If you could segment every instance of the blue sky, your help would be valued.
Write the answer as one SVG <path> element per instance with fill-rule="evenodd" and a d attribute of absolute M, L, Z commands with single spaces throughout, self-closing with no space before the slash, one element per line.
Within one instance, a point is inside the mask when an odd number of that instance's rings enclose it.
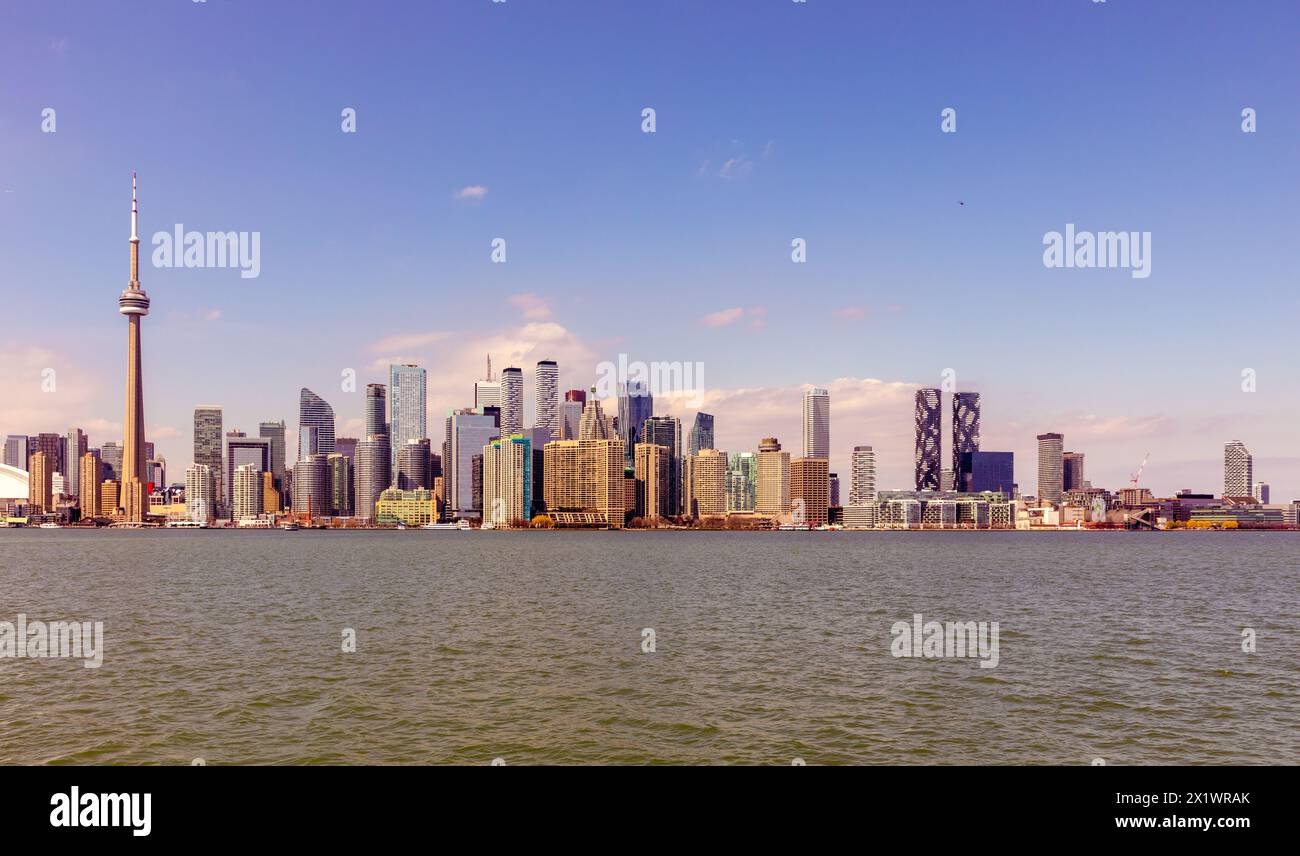
<path fill-rule="evenodd" d="M 466 405 L 486 348 L 498 365 L 558 357 L 565 387 L 590 385 L 599 359 L 702 361 L 723 448 L 737 452 L 774 433 L 798 453 L 799 386 L 832 386 L 833 467 L 845 471 L 849 446 L 870 442 L 882 450 L 882 486 L 907 486 L 911 466 L 910 385 L 937 385 L 945 367 L 984 396 L 984 447 L 1017 451 L 1017 479 L 1032 492 L 1034 434 L 1058 429 L 1098 483 L 1117 488 L 1150 450 L 1146 482 L 1158 492 L 1221 488 L 1222 443 L 1242 439 L 1282 500 L 1300 496 L 1300 457 L 1293 452 L 1300 383 L 1291 369 L 1297 271 L 1300 12 L 1291 2 L 942 2 L 584 2 L 169 2 L 48 3 L 7 9 L 0 33 L 0 241 L 10 316 L 0 372 L 0 432 L 88 430 L 95 445 L 120 431 L 125 324 L 113 308 L 126 279 L 130 170 L 140 170 L 145 285 L 154 303 L 144 327 L 147 423 L 177 478 L 190 459 L 190 410 L 200 402 L 224 405 L 228 429 L 295 415 L 298 387 L 311 386 L 335 404 L 342 435 L 361 414 L 359 395 L 340 392 L 340 370 L 356 368 L 360 384 L 386 379 L 386 358 L 417 359 L 430 368 L 430 430 L 439 441 L 443 411 Z M 261 277 L 242 280 L 234 270 L 160 270 L 148 265 L 149 235 L 182 222 L 188 229 L 260 231 Z M 1152 232 L 1152 276 L 1142 281 L 1121 270 L 1058 270 L 1042 266 L 1042 235 L 1072 222 L 1080 229 Z M 59 369 L 59 391 L 40 393 L 39 370 Z M 508 263 L 490 263 L 490 240 L 508 239 Z M 807 239 L 808 263 L 789 261 L 793 237 Z M 57 133 L 40 133 L 42 108 L 56 108 Z M 939 132 L 943 108 L 957 109 L 957 133 Z M 357 133 L 340 132 L 342 108 L 357 109 Z M 641 133 L 641 108 L 657 110 L 657 133 Z M 1242 108 L 1257 110 L 1258 133 L 1241 133 Z M 1241 392 L 1242 369 L 1256 370 L 1257 392 Z M 467 187 L 487 188 L 480 199 L 456 197 Z"/>

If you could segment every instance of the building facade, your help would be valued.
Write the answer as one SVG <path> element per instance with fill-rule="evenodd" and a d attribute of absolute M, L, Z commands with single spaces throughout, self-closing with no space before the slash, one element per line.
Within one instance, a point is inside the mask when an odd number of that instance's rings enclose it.
<path fill-rule="evenodd" d="M 803 398 L 803 457 L 829 459 L 829 390 L 814 386 L 805 392 Z"/>
<path fill-rule="evenodd" d="M 941 391 L 937 388 L 921 388 L 915 392 L 914 413 L 915 447 L 914 452 L 915 487 L 918 491 L 939 489 L 941 477 L 941 421 Z"/>

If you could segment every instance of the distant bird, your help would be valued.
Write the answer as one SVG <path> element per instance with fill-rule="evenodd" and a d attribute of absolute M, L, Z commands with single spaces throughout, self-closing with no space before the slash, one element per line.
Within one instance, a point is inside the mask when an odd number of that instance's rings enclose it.
<path fill-rule="evenodd" d="M 964 207 L 964 201 L 960 201 L 959 199 L 959 205 Z"/>

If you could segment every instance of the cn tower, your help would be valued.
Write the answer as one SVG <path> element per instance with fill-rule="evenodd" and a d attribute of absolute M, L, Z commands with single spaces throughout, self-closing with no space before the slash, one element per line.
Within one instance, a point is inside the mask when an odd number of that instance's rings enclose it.
<path fill-rule="evenodd" d="M 127 317 L 129 321 L 124 429 L 121 483 L 121 502 L 128 520 L 142 521 L 147 513 L 146 476 L 146 463 L 144 453 L 144 412 L 141 357 L 141 318 L 149 313 L 150 300 L 139 283 L 139 248 L 136 176 L 133 171 L 130 249 L 130 282 L 119 298 L 119 312 Z"/>

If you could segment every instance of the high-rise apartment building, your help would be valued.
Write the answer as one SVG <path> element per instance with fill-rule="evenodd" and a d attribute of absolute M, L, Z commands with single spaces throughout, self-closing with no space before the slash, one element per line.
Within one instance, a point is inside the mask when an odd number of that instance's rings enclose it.
<path fill-rule="evenodd" d="M 652 443 L 641 443 L 636 446 L 634 473 L 636 488 L 634 510 L 635 516 L 648 520 L 669 516 L 669 501 L 671 454 L 669 448 Z"/>
<path fill-rule="evenodd" d="M 531 518 L 532 495 L 532 452 L 530 439 L 520 434 L 494 439 L 483 447 L 483 519 L 499 526 L 526 525 Z"/>
<path fill-rule="evenodd" d="M 1064 489 L 1063 436 L 1058 433 L 1047 433 L 1037 436 L 1038 446 L 1038 500 L 1059 503 Z"/>
<path fill-rule="evenodd" d="M 1256 482 L 1254 485 L 1254 490 L 1253 497 L 1260 503 L 1266 505 L 1270 503 L 1270 484 L 1262 482 Z"/>
<path fill-rule="evenodd" d="M 32 455 L 30 459 L 28 503 L 33 513 L 40 514 L 51 513 L 54 508 L 53 475 L 52 458 L 42 451 L 38 451 Z"/>
<path fill-rule="evenodd" d="M 409 439 L 404 442 L 397 455 L 393 481 L 393 485 L 400 490 L 423 490 L 431 488 L 431 479 L 429 473 L 430 451 L 429 439 Z"/>
<path fill-rule="evenodd" d="M 199 522 L 207 522 L 216 518 L 216 484 L 212 468 L 204 464 L 194 463 L 187 469 L 185 482 L 187 514 L 189 519 Z"/>
<path fill-rule="evenodd" d="M 353 514 L 359 518 L 373 519 L 375 515 L 375 504 L 384 490 L 391 485 L 390 468 L 390 448 L 387 435 L 373 435 L 357 443 L 354 464 L 354 497 Z"/>
<path fill-rule="evenodd" d="M 685 480 L 687 491 L 686 513 L 696 519 L 724 514 L 727 510 L 726 487 L 727 454 L 715 449 L 702 449 L 687 458 L 687 476 Z"/>
<path fill-rule="evenodd" d="M 781 446 L 777 438 L 763 438 L 760 442 L 757 454 L 758 468 L 756 491 L 756 512 L 763 515 L 774 516 L 788 514 L 791 509 L 791 463 L 789 453 L 781 450 Z"/>
<path fill-rule="evenodd" d="M 923 388 L 916 391 L 914 412 L 915 444 L 914 460 L 915 468 L 915 490 L 940 490 L 941 472 L 941 433 L 942 429 L 941 392 L 938 388 Z"/>
<path fill-rule="evenodd" d="M 214 500 L 217 505 L 225 501 L 223 470 L 223 414 L 221 406 L 201 405 L 194 409 L 193 463 L 208 466 L 215 481 L 216 494 Z M 109 456 L 108 444 L 104 444 L 103 455 L 105 462 L 111 464 Z M 209 511 L 214 516 L 218 513 L 215 507 Z"/>
<path fill-rule="evenodd" d="M 558 439 L 560 435 L 559 384 L 558 364 L 553 360 L 543 360 L 536 363 L 535 376 L 535 426 L 547 429 L 548 439 Z"/>
<path fill-rule="evenodd" d="M 256 517 L 262 513 L 263 506 L 262 487 L 262 476 L 265 471 L 250 463 L 246 463 L 236 466 L 232 479 L 232 519 L 237 521 Z"/>
<path fill-rule="evenodd" d="M 866 445 L 854 446 L 851 461 L 851 478 L 849 498 L 849 506 L 861 506 L 876 500 L 876 465 L 873 447 Z"/>
<path fill-rule="evenodd" d="M 100 515 L 99 504 L 102 480 L 100 460 L 96 454 L 88 452 L 82 455 L 79 466 L 79 501 L 81 518 L 86 520 Z"/>
<path fill-rule="evenodd" d="M 333 409 L 326 401 L 307 388 L 300 389 L 299 426 L 309 426 L 315 429 L 316 444 L 315 453 L 327 455 L 334 451 L 335 423 Z M 299 460 L 313 453 L 303 448 L 300 434 Z"/>
<path fill-rule="evenodd" d="M 558 524 L 606 525 L 614 528 L 621 528 L 624 522 L 626 498 L 624 456 L 621 439 L 592 439 L 572 441 L 553 441 L 546 445 L 544 455 L 544 489 L 547 512 Z"/>
<path fill-rule="evenodd" d="M 1249 497 L 1253 495 L 1253 456 L 1241 441 L 1233 441 L 1225 444 L 1224 461 L 1224 480 L 1223 497 Z"/>
<path fill-rule="evenodd" d="M 389 423 L 391 451 L 390 464 L 395 474 L 398 469 L 398 454 L 409 440 L 422 440 L 428 437 L 426 421 L 426 402 L 427 374 L 424 368 L 413 365 L 391 365 L 390 370 L 390 380 L 388 390 L 390 417 Z"/>
<path fill-rule="evenodd" d="M 806 391 L 803 398 L 803 455 L 807 458 L 829 459 L 829 392 L 823 388 L 813 387 Z"/>
<path fill-rule="evenodd" d="M 962 454 L 978 451 L 980 447 L 980 394 L 975 392 L 954 392 L 952 399 L 952 423 L 951 468 L 953 475 L 953 489 L 960 491 L 964 480 L 961 468 Z"/>
<path fill-rule="evenodd" d="M 385 384 L 372 383 L 367 385 L 364 417 L 365 423 L 365 431 L 364 436 L 389 436 L 389 431 L 387 416 L 388 409 L 387 400 L 387 388 Z"/>
<path fill-rule="evenodd" d="M 790 461 L 790 494 L 792 508 L 797 518 L 802 511 L 802 522 L 813 526 L 824 525 L 828 522 L 829 494 L 829 483 L 828 460 L 823 458 L 810 458 L 806 457 Z"/>
<path fill-rule="evenodd" d="M 503 436 L 507 437 L 522 433 L 523 427 L 523 379 L 522 370 L 517 367 L 509 367 L 503 370 L 501 378 L 502 388 L 501 421 L 500 427 Z"/>
<path fill-rule="evenodd" d="M 121 502 L 119 484 L 116 480 L 106 480 L 101 485 L 99 509 L 101 515 L 108 517 L 117 516 L 121 510 Z"/>
<path fill-rule="evenodd" d="M 293 511 L 297 514 L 310 514 L 311 518 L 332 516 L 332 503 L 330 493 L 328 454 L 317 453 L 295 463 L 293 470 Z"/>
<path fill-rule="evenodd" d="M 729 457 L 727 476 L 727 511 L 751 512 L 755 510 L 757 499 L 757 457 L 755 453 L 746 451 L 734 454 Z"/>

